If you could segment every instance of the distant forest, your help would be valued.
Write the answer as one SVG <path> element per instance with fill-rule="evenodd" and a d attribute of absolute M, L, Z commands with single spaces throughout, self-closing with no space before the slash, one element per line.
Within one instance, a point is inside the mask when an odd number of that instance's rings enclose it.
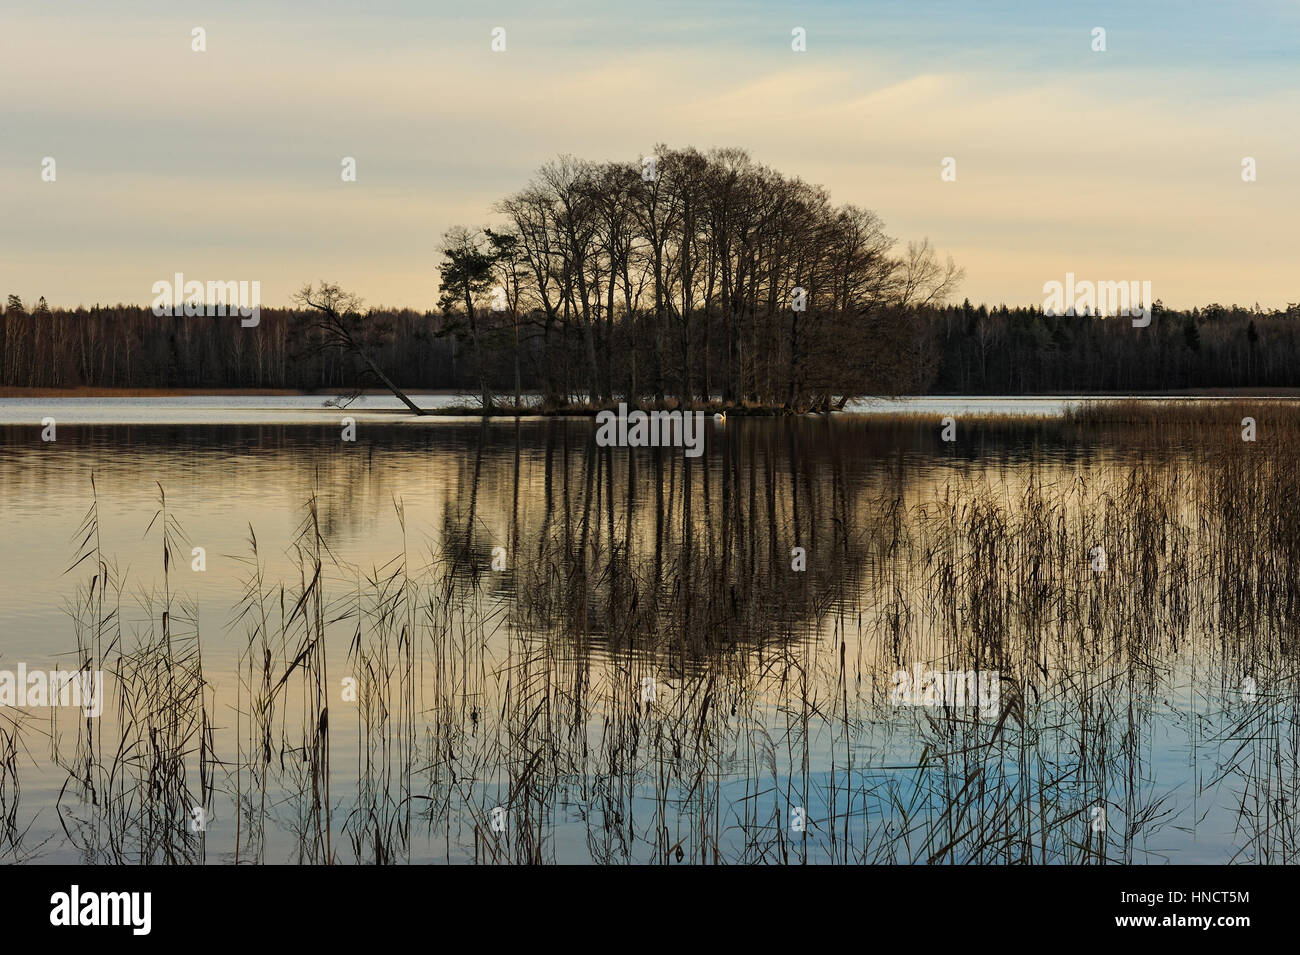
<path fill-rule="evenodd" d="M 974 306 L 967 304 L 885 312 L 879 317 L 911 335 L 907 376 L 891 382 L 871 353 L 882 345 L 868 338 L 849 343 L 863 372 L 853 394 L 1032 394 L 1151 391 L 1245 387 L 1300 387 L 1300 304 L 1281 310 L 1218 306 L 1176 312 L 1156 306 L 1150 328 L 1133 328 L 1126 318 L 1049 317 L 1038 309 Z M 184 388 L 254 388 L 346 391 L 359 381 L 355 359 L 344 352 L 311 347 L 313 316 L 299 310 L 263 309 L 258 328 L 241 328 L 236 317 L 155 317 L 147 307 L 121 305 L 71 310 L 25 307 L 12 295 L 0 321 L 0 385 L 21 387 Z M 468 345 L 455 330 L 464 326 L 463 314 L 380 309 L 365 316 L 377 330 L 372 356 L 403 389 L 478 389 L 480 384 Z M 530 321 L 521 340 L 521 388 L 531 392 L 551 391 L 580 402 L 588 398 L 584 383 L 585 345 L 575 326 L 558 330 L 544 351 L 541 330 Z M 489 384 L 500 393 L 514 388 L 513 326 L 499 322 L 483 330 Z M 617 326 L 611 349 L 615 377 L 628 378 L 633 364 L 653 368 L 653 345 Z M 725 370 L 725 354 L 714 351 L 705 375 L 715 395 Z M 774 356 L 758 354 L 744 375 L 763 374 Z M 678 384 L 669 364 L 663 391 L 673 395 Z M 712 336 L 721 340 L 720 319 L 712 317 Z"/>
<path fill-rule="evenodd" d="M 938 393 L 1029 394 L 1300 386 L 1300 304 L 1273 311 L 1214 305 L 1181 313 L 1152 303 L 1152 325 L 1135 329 L 1127 317 L 1045 316 L 1041 309 L 954 305 L 963 271 L 923 241 L 899 245 L 872 211 L 831 202 L 826 190 L 760 165 L 741 149 L 672 149 L 661 145 L 638 165 L 562 157 L 542 166 L 526 187 L 496 203 L 497 227 L 448 229 L 441 244 L 439 310 L 427 312 L 370 308 L 338 285 L 305 286 L 290 309 L 264 309 L 255 328 L 232 317 L 154 317 L 150 308 L 123 305 L 70 311 L 26 304 L 13 294 L 0 320 L 0 385 L 20 387 L 358 389 L 461 389 L 479 395 L 483 405 L 513 404 L 523 392 L 541 393 L 548 408 L 575 404 L 740 402 L 793 411 L 822 410 L 857 395 Z"/>

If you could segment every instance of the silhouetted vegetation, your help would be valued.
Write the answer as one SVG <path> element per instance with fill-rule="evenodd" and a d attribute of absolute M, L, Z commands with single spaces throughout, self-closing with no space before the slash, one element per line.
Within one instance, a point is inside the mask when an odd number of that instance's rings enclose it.
<path fill-rule="evenodd" d="M 335 284 L 321 283 L 338 307 L 296 299 L 302 310 L 265 308 L 255 328 L 222 317 L 157 317 L 144 307 L 29 308 L 13 293 L 0 320 L 0 387 L 360 389 L 471 389 L 488 409 L 500 392 L 539 393 L 545 408 L 630 402 L 747 404 L 794 411 L 825 410 L 858 395 L 942 393 L 1033 394 L 1300 386 L 1300 303 L 1274 310 L 1219 305 L 1174 312 L 1155 302 L 1151 326 L 1137 329 L 1125 318 L 1045 315 L 1039 307 L 947 305 L 963 274 L 949 259 L 943 264 L 927 240 L 898 249 L 875 212 L 833 204 L 825 190 L 761 166 L 740 150 L 659 149 L 653 164 L 597 163 L 564 157 L 544 165 L 526 187 L 497 204 L 501 228 L 451 228 L 441 242 L 439 311 L 371 309 Z"/>
<path fill-rule="evenodd" d="M 861 384 L 849 394 L 1024 394 L 1132 392 L 1243 387 L 1300 387 L 1300 306 L 1272 310 L 1215 306 L 1187 311 L 1157 310 L 1150 328 L 1132 328 L 1127 318 L 1046 317 L 1037 308 L 989 308 L 966 305 L 938 308 L 881 310 L 881 322 L 897 320 L 915 338 L 905 344 L 917 358 L 912 375 L 870 377 L 864 366 Z M 325 348 L 312 316 L 295 310 L 263 309 L 259 327 L 240 328 L 237 318 L 153 316 L 148 308 L 122 305 L 72 309 L 20 310 L 12 306 L 0 316 L 0 386 L 42 388 L 250 388 L 352 391 L 367 381 L 364 363 L 343 350 Z M 388 377 L 403 389 L 462 389 L 476 394 L 481 386 L 472 356 L 453 331 L 458 315 L 375 308 L 364 315 L 372 331 L 370 353 Z M 549 381 L 555 405 L 587 398 L 580 370 L 583 347 L 579 336 L 556 334 L 545 348 L 540 330 L 529 319 L 521 322 L 520 389 L 540 393 Z M 485 368 L 489 389 L 501 394 L 515 389 L 513 319 L 487 311 L 490 323 L 485 331 Z M 615 348 L 614 374 L 625 377 L 654 350 L 644 341 L 641 348 Z M 721 381 L 725 357 L 715 351 L 710 356 L 710 384 Z M 1190 347 L 1187 326 L 1196 328 L 1196 348 Z"/>
<path fill-rule="evenodd" d="M 1195 410 L 1185 404 L 1103 407 L 986 433 L 1003 460 L 980 464 L 976 432 L 945 449 L 929 422 L 882 427 L 859 418 L 740 421 L 719 429 L 707 457 L 595 447 L 587 422 L 559 421 L 388 430 L 375 443 L 407 460 L 441 458 L 445 496 L 406 503 L 385 471 L 288 430 L 259 428 L 282 457 L 286 487 L 314 486 L 296 527 L 260 540 L 253 527 L 223 570 L 239 595 L 227 614 L 205 601 L 202 632 L 193 580 L 175 561 L 190 545 L 181 518 L 202 517 L 204 493 L 161 494 L 147 534 L 155 565 L 120 562 L 113 548 L 137 532 L 100 526 L 100 516 L 134 494 L 138 478 L 121 467 L 85 484 L 87 507 L 68 560 L 68 608 L 78 664 L 107 673 L 105 717 L 95 722 L 76 712 L 9 725 L 0 738 L 0 858 L 102 862 L 508 862 L 1090 864 L 1181 860 L 1284 864 L 1296 856 L 1300 715 L 1296 646 L 1300 414 L 1292 402 L 1236 402 Z M 997 707 L 902 705 L 891 693 L 893 675 L 916 664 L 997 674 Z M 155 434 L 153 460 L 226 459 L 230 451 L 195 432 Z M 76 432 L 67 452 L 94 461 L 93 435 Z M 26 483 L 41 471 L 16 458 L 0 471 Z M 1264 441 L 1241 441 L 1240 420 L 1257 415 Z M 337 532 L 337 521 L 365 522 L 370 540 Z M 196 807 L 208 810 L 206 831 L 186 827 Z M 40 786 L 49 759 L 67 782 Z M 807 810 L 806 829 L 791 828 L 791 808 Z M 1109 556 L 1104 570 L 1089 562 L 1097 546 Z M 57 791 L 57 814 L 40 814 Z"/>
<path fill-rule="evenodd" d="M 1039 308 L 975 307 L 968 302 L 939 310 L 926 322 L 941 360 L 928 389 L 934 393 L 1035 394 L 1105 392 L 1152 392 L 1182 389 L 1300 387 L 1300 304 L 1290 304 L 1285 310 L 1215 305 L 1183 311 L 1170 310 L 1155 302 L 1150 327 L 1135 329 L 1126 317 L 1100 319 L 1092 316 L 1045 316 Z"/>
<path fill-rule="evenodd" d="M 1270 310 L 1215 306 L 1187 311 L 1158 310 L 1150 328 L 1132 328 L 1127 318 L 1047 317 L 1037 308 L 974 307 L 968 304 L 935 309 L 881 309 L 880 322 L 897 321 L 913 339 L 903 344 L 916 359 L 911 374 L 870 376 L 864 364 L 861 385 L 845 394 L 1025 394 L 1130 392 L 1243 387 L 1300 387 L 1300 306 Z M 0 316 L 0 386 L 42 388 L 249 388 L 350 391 L 369 382 L 364 362 L 343 350 L 325 348 L 312 316 L 292 309 L 263 309 L 258 328 L 240 328 L 237 318 L 153 316 L 148 308 L 124 305 L 71 309 L 20 310 L 12 306 Z M 373 359 L 403 389 L 462 389 L 477 393 L 482 386 L 472 356 L 457 340 L 454 323 L 462 316 L 376 308 L 366 313 Z M 549 346 L 531 320 L 521 321 L 519 388 L 539 393 L 550 384 L 554 406 L 588 398 L 580 371 L 583 347 L 578 335 L 555 334 Z M 513 319 L 488 311 L 491 323 L 484 332 L 485 370 L 489 389 L 501 393 L 515 389 Z M 617 347 L 612 360 L 616 375 L 626 377 L 654 351 L 644 341 L 641 348 Z M 709 383 L 719 382 L 725 370 L 724 355 L 711 354 Z M 1189 345 L 1188 327 L 1196 328 L 1196 348 Z"/>
<path fill-rule="evenodd" d="M 596 163 L 565 156 L 543 166 L 525 188 L 497 204 L 507 223 L 505 230 L 455 228 L 443 239 L 443 311 L 466 316 L 484 405 L 491 404 L 483 343 L 488 324 L 516 332 L 505 347 L 517 355 L 521 319 L 534 330 L 536 382 L 547 404 L 563 404 L 576 391 L 598 404 L 620 398 L 708 402 L 716 394 L 729 404 L 744 402 L 789 410 L 826 409 L 835 401 L 867 391 L 898 391 L 919 388 L 933 363 L 917 321 L 923 308 L 943 303 L 963 275 L 950 259 L 943 265 L 927 241 L 911 244 L 899 255 L 876 213 L 850 205 L 834 206 L 825 190 L 755 163 L 745 151 L 660 148 L 639 167 L 619 162 Z"/>

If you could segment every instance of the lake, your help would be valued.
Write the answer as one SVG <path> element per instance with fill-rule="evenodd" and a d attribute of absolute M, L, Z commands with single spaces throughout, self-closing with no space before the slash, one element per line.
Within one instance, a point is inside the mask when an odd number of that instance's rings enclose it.
<path fill-rule="evenodd" d="M 0 852 L 7 861 L 96 862 L 1218 863 L 1291 861 L 1300 738 L 1295 510 L 1300 488 L 1286 445 L 1206 437 L 1210 427 L 1085 427 L 1058 417 L 1081 399 L 916 399 L 858 404 L 858 414 L 708 421 L 702 458 L 671 448 L 599 448 L 591 419 L 403 419 L 396 401 L 371 397 L 343 412 L 314 397 L 0 400 L 1 671 L 102 671 L 102 716 L 71 706 L 0 706 Z M 956 441 L 942 441 L 938 417 L 959 414 Z M 342 441 L 342 416 L 356 419 L 356 441 Z M 57 420 L 55 441 L 41 440 L 44 416 Z"/>

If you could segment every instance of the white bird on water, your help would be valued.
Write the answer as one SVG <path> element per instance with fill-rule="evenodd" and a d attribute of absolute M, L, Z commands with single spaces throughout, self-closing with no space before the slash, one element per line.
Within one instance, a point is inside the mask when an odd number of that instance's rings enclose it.
<path fill-rule="evenodd" d="M 725 412 L 720 412 L 714 414 L 714 421 L 718 423 L 725 423 L 726 419 L 726 415 Z"/>

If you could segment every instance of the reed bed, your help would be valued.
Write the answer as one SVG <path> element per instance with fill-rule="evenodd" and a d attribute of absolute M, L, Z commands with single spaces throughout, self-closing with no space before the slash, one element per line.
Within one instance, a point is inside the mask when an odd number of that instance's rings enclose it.
<path fill-rule="evenodd" d="M 1241 407 L 1101 418 L 1087 411 L 1048 426 L 1001 470 L 944 447 L 930 426 L 904 425 L 887 442 L 898 454 L 863 453 L 870 427 L 825 419 L 730 425 L 697 461 L 665 449 L 598 449 L 580 427 L 552 426 L 542 447 L 482 434 L 431 534 L 416 534 L 404 501 L 391 502 L 404 547 L 385 562 L 359 566 L 335 550 L 313 496 L 286 551 L 294 572 L 275 580 L 252 527 L 241 560 L 244 596 L 225 624 L 241 648 L 233 675 L 205 672 L 198 608 L 172 585 L 174 561 L 186 542 L 175 502 L 161 493 L 154 525 L 162 571 L 133 595 L 100 540 L 95 488 L 70 571 L 77 664 L 109 673 L 110 709 L 50 735 L 66 783 L 59 807 L 63 837 L 86 862 L 387 864 L 417 862 L 1096 864 L 1165 861 L 1188 831 L 1212 844 L 1220 862 L 1293 862 L 1300 758 L 1297 599 L 1300 413 L 1281 403 L 1257 412 L 1260 440 L 1240 440 Z M 995 674 L 996 707 L 900 706 L 890 697 L 893 673 L 916 667 Z M 22 855 L 20 736 L 0 728 L 0 852 Z M 1191 771 L 1171 773 L 1170 751 L 1197 754 Z M 206 831 L 185 827 L 196 806 L 206 811 Z M 146 625 L 126 627 L 126 602 Z"/>

